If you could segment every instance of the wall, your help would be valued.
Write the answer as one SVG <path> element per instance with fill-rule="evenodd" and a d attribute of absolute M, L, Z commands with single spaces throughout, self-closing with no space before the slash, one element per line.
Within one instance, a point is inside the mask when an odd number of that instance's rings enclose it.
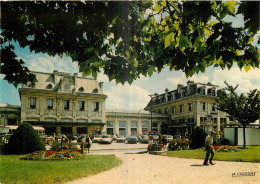
<path fill-rule="evenodd" d="M 243 128 L 224 128 L 224 138 L 228 140 L 229 145 L 238 146 L 243 146 L 244 143 L 243 138 Z M 246 133 L 246 145 L 249 146 L 253 146 L 260 145 L 260 129 L 254 128 L 246 128 L 245 135 Z"/>

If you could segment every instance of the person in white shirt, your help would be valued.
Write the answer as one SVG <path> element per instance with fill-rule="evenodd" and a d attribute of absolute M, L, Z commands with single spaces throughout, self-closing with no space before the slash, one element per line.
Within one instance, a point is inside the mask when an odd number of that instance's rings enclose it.
<path fill-rule="evenodd" d="M 213 131 L 212 130 L 211 134 L 206 137 L 205 142 L 206 154 L 205 159 L 203 165 L 208 165 L 210 164 L 212 165 L 216 164 L 212 162 L 214 155 L 213 139 L 213 137 L 214 137 L 216 133 Z M 210 159 L 209 159 L 210 153 L 211 155 Z M 208 164 L 208 160 L 209 160 L 209 164 Z"/>

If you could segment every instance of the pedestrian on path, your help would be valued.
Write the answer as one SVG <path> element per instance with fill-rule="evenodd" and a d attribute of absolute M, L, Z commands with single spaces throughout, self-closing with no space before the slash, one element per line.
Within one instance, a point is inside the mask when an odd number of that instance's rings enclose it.
<path fill-rule="evenodd" d="M 215 149 L 214 151 L 213 142 L 213 137 L 214 137 L 216 133 L 213 131 L 212 130 L 211 134 L 206 137 L 205 142 L 206 154 L 205 159 L 203 165 L 210 165 L 208 164 L 214 165 L 215 163 L 212 162 L 213 160 Z M 211 154 L 210 160 L 209 158 L 210 154 Z M 208 158 L 209 160 L 209 164 L 208 163 Z"/>
<path fill-rule="evenodd" d="M 149 134 L 148 139 L 149 139 L 148 144 L 147 151 L 151 151 L 152 146 L 154 142 L 154 138 L 153 134 Z"/>

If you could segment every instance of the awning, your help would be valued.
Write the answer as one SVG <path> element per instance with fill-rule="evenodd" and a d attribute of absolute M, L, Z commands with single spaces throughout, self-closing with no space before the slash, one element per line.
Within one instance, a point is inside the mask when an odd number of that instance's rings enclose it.
<path fill-rule="evenodd" d="M 175 125 L 170 125 L 168 126 L 169 128 L 180 127 L 186 126 L 186 124 L 177 124 Z"/>
<path fill-rule="evenodd" d="M 95 122 L 66 122 L 62 121 L 58 122 L 54 121 L 56 122 L 44 121 L 25 121 L 31 124 L 32 125 L 50 126 L 57 125 L 55 126 L 66 125 L 87 125 L 85 126 L 92 125 L 100 125 L 102 126 L 106 124 L 107 123 Z"/>

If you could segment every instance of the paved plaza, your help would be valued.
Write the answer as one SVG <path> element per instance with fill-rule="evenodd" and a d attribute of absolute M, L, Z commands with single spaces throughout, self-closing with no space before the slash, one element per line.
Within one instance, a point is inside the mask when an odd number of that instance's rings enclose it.
<path fill-rule="evenodd" d="M 134 152 L 134 148 L 146 148 L 147 144 L 120 144 L 114 143 L 110 145 L 93 144 L 92 149 L 100 149 L 99 154 L 105 154 L 101 149 L 123 148 L 131 148 L 133 152 L 129 153 L 121 152 L 114 152 L 114 154 L 124 162 L 119 166 L 110 170 L 91 176 L 82 178 L 68 183 L 71 184 L 134 184 L 157 184 L 161 183 L 166 184 L 176 184 L 174 183 L 183 184 L 189 183 L 196 184 L 206 183 L 215 184 L 257 184 L 260 180 L 260 163 L 231 162 L 221 161 L 216 161 L 216 165 L 212 166 L 202 166 L 203 160 L 197 159 L 185 159 L 154 155 L 142 152 L 140 153 Z M 232 174 L 244 173 L 245 172 L 254 172 L 256 176 L 232 176 Z"/>

